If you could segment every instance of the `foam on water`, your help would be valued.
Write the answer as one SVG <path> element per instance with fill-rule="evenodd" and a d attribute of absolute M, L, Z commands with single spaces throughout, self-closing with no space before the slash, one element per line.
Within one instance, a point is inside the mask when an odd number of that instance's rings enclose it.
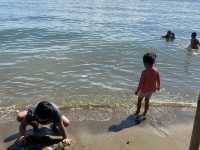
<path fill-rule="evenodd" d="M 78 121 L 88 120 L 101 121 L 108 121 L 112 118 L 113 112 L 120 111 L 118 112 L 124 113 L 125 112 L 129 114 L 133 114 L 135 112 L 136 108 L 136 101 L 134 101 L 135 105 L 133 107 L 133 104 L 129 103 L 124 104 L 122 103 L 114 103 L 116 104 L 110 103 L 99 104 L 91 103 L 84 103 L 83 101 L 79 101 L 77 105 L 77 102 L 76 104 L 72 102 L 71 104 L 67 103 L 65 103 L 59 104 L 60 109 L 66 113 L 68 113 L 67 115 L 73 119 L 78 119 Z M 196 103 L 177 102 L 171 101 L 166 101 L 166 102 L 155 100 L 150 103 L 150 107 L 152 108 L 156 108 L 156 110 L 159 110 L 166 115 L 170 115 L 171 111 L 169 110 L 178 110 L 181 108 L 183 108 L 188 111 L 194 111 L 193 108 L 196 108 Z M 35 104 L 28 105 L 24 103 L 24 104 L 19 105 L 15 105 L 5 106 L 0 107 L 0 119 L 1 123 L 10 121 L 14 121 L 17 119 L 15 119 L 17 114 L 20 110 L 27 109 L 34 106 Z M 77 117 L 73 118 L 75 116 L 69 116 L 71 115 L 75 115 Z M 75 112 L 78 114 L 73 114 L 73 112 Z M 155 110 L 153 110 L 154 112 L 155 114 Z M 156 116 L 152 116 L 150 117 L 154 117 Z"/>

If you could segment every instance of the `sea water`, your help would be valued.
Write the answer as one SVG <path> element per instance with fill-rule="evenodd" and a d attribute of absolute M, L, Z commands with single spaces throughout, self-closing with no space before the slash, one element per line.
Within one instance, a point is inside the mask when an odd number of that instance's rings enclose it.
<path fill-rule="evenodd" d="M 200 51 L 189 51 L 186 49 L 189 45 L 191 32 L 197 32 L 200 36 L 200 1 L 197 0 L 104 0 L 11 0 L 0 0 L 0 105 L 20 104 L 21 103 L 32 103 L 41 100 L 51 100 L 60 103 L 64 101 L 66 103 L 70 102 L 75 104 L 79 101 L 87 103 L 97 103 L 106 104 L 108 100 L 112 104 L 128 100 L 133 97 L 141 72 L 144 68 L 142 60 L 143 54 L 149 51 L 153 51 L 157 53 L 156 67 L 159 69 L 161 77 L 161 88 L 160 92 L 154 94 L 152 100 L 183 102 L 195 102 L 197 96 L 200 89 Z M 160 37 L 168 30 L 172 30 L 176 35 L 175 41 L 171 42 L 167 42 Z"/>

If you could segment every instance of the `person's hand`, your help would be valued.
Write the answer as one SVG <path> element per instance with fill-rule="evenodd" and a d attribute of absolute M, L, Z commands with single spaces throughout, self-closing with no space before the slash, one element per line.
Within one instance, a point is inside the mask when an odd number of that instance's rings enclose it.
<path fill-rule="evenodd" d="M 64 145 L 70 145 L 72 140 L 68 138 L 64 138 L 66 139 L 62 139 L 64 140 L 62 141 Z"/>
<path fill-rule="evenodd" d="M 16 144 L 25 144 L 26 142 L 26 137 L 25 136 L 21 136 L 17 139 Z"/>

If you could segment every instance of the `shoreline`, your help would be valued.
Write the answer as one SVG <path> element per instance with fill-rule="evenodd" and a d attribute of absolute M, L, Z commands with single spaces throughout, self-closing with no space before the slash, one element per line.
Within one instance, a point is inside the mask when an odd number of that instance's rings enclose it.
<path fill-rule="evenodd" d="M 136 108 L 137 102 L 138 101 L 134 98 L 130 99 L 132 100 L 124 101 L 117 101 L 114 103 L 109 103 L 103 102 L 97 103 L 93 102 L 85 103 L 81 101 L 71 103 L 66 102 L 62 102 L 58 104 L 56 103 L 59 107 L 61 111 L 65 112 L 65 111 L 69 112 L 69 110 L 72 110 L 73 111 L 77 109 L 86 109 L 90 110 L 95 109 L 108 111 L 117 110 L 122 110 L 122 112 L 125 110 L 133 113 L 135 108 Z M 7 106 L 0 106 L 0 121 L 4 121 L 3 122 L 7 120 L 10 121 L 15 120 L 14 117 L 18 111 L 26 110 L 27 109 L 34 106 L 38 102 L 31 103 L 33 104 L 27 103 L 15 104 Z M 156 107 L 161 108 L 161 107 L 180 108 L 195 109 L 197 106 L 196 102 L 182 102 L 170 101 L 160 101 L 156 99 L 157 100 L 154 100 L 150 101 L 150 107 Z"/>
<path fill-rule="evenodd" d="M 73 144 L 67 148 L 69 149 L 76 150 L 80 149 L 87 150 L 98 150 L 102 149 L 109 150 L 134 149 L 146 150 L 151 149 L 174 149 L 179 150 L 188 149 L 191 134 L 195 108 L 191 107 L 177 107 L 165 106 L 159 107 L 155 106 L 151 106 L 148 114 L 145 120 L 140 119 L 139 123 L 134 121 L 133 113 L 135 109 L 129 110 L 122 108 L 102 108 L 98 107 L 94 108 L 69 108 L 64 110 L 62 109 L 63 114 L 67 116 L 72 122 L 68 130 L 70 136 L 73 140 Z M 19 124 L 15 121 L 11 119 L 0 123 L 0 137 L 1 143 L 0 149 L 5 149 L 14 143 L 14 139 L 8 142 L 2 142 L 7 138 L 11 136 L 17 132 Z M 119 128 L 111 128 L 116 126 Z"/>

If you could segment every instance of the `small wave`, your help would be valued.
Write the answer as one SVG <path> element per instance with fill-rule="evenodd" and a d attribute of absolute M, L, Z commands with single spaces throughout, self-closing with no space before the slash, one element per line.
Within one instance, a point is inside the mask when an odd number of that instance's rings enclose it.
<path fill-rule="evenodd" d="M 77 114 L 79 119 L 77 120 L 95 120 L 106 121 L 112 118 L 113 111 L 117 112 L 116 111 L 118 110 L 119 112 L 123 111 L 128 112 L 134 112 L 132 104 L 131 105 L 130 103 L 128 108 L 127 105 L 117 103 L 107 104 L 84 103 L 78 103 L 80 104 L 75 103 L 73 104 L 58 104 L 59 108 L 65 112 L 66 110 L 68 113 L 73 115 L 73 112 L 76 111 L 80 110 L 80 114 Z M 33 106 L 35 104 L 31 104 L 23 103 L 25 104 L 12 105 L 8 106 L 4 106 L 0 107 L 0 121 L 14 121 L 16 117 L 16 113 L 23 109 L 27 109 Z M 167 101 L 169 102 L 154 101 L 152 103 L 151 101 L 151 106 L 156 107 L 160 107 L 179 108 L 181 107 L 186 108 L 196 108 L 196 104 L 195 103 L 175 102 Z M 82 113 L 85 112 L 84 114 Z"/>
<path fill-rule="evenodd" d="M 55 75 L 55 72 L 44 72 L 48 75 Z"/>
<path fill-rule="evenodd" d="M 11 62 L 9 63 L 0 63 L 0 66 L 11 66 L 16 65 L 16 62 L 12 62 L 14 63 Z"/>
<path fill-rule="evenodd" d="M 59 61 L 67 60 L 70 58 L 64 57 L 56 57 L 50 56 L 52 57 L 49 56 L 47 57 L 46 58 L 46 59 L 50 59 L 58 61 L 61 60 Z"/>
<path fill-rule="evenodd" d="M 39 81 L 37 82 L 42 81 L 44 80 L 40 78 L 27 77 L 25 76 L 17 76 L 19 77 L 14 77 L 14 79 L 21 80 L 34 81 Z"/>
<path fill-rule="evenodd" d="M 99 86 L 103 88 L 117 91 L 123 91 L 124 89 L 111 86 L 103 84 L 103 83 L 92 82 L 91 84 L 97 86 Z"/>
<path fill-rule="evenodd" d="M 182 102 L 167 101 L 166 102 L 160 101 L 152 101 L 151 104 L 153 106 L 162 106 L 177 107 L 190 107 L 194 108 L 198 106 L 197 105 L 196 103 Z"/>
<path fill-rule="evenodd" d="M 35 84 L 26 82 L 12 82 L 12 84 L 17 84 L 19 88 L 20 87 L 28 87 L 26 86 L 31 87 L 35 86 Z"/>
<path fill-rule="evenodd" d="M 100 104 L 89 102 L 90 103 L 85 103 L 81 102 L 79 103 L 75 102 L 73 106 L 72 102 L 71 104 L 64 103 L 66 104 L 58 104 L 58 105 L 60 109 L 64 109 L 69 108 L 69 109 L 78 108 L 114 108 L 112 109 L 119 107 L 119 108 L 123 107 L 127 107 L 127 106 L 121 103 L 122 104 L 117 103 L 107 104 Z M 197 106 L 197 104 L 196 103 L 180 102 L 167 101 L 167 102 L 156 101 L 152 101 L 151 103 L 150 101 L 150 105 L 154 107 L 179 107 L 196 108 Z M 6 106 L 1 106 L 0 109 L 0 113 L 11 112 L 17 112 L 22 108 L 24 108 L 25 109 L 30 107 L 35 104 L 30 104 L 25 103 L 21 104 L 17 104 Z M 85 96 L 87 97 L 87 95 L 82 95 L 82 97 Z M 132 109 L 132 105 L 130 108 Z"/>
<path fill-rule="evenodd" d="M 132 73 L 134 71 L 126 69 L 125 69 L 118 67 L 113 67 L 113 69 L 115 69 L 117 71 L 128 73 Z"/>
<path fill-rule="evenodd" d="M 193 55 L 200 55 L 200 52 L 193 52 Z"/>

